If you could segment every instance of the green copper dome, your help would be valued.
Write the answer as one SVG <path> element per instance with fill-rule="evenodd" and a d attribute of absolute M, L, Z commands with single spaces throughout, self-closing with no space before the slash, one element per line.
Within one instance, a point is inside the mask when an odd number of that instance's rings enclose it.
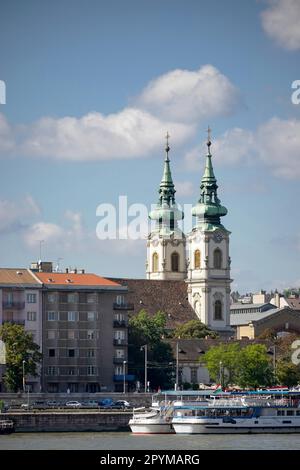
<path fill-rule="evenodd" d="M 208 149 L 208 153 L 206 156 L 206 161 L 205 170 L 201 181 L 200 190 L 200 198 L 197 203 L 192 209 L 192 215 L 196 216 L 198 225 L 204 225 L 206 230 L 212 230 L 221 226 L 220 217 L 226 216 L 227 212 L 226 207 L 222 206 L 220 200 L 217 195 L 217 190 L 218 188 L 217 181 L 214 174 L 212 163 L 212 157 L 210 150 L 211 143 L 209 139 L 207 143 Z"/>
<path fill-rule="evenodd" d="M 183 211 L 179 210 L 175 201 L 175 194 L 176 192 L 172 177 L 170 166 L 169 153 L 170 148 L 168 142 L 169 135 L 167 134 L 166 156 L 165 157 L 163 174 L 159 189 L 159 199 L 157 205 L 149 214 L 149 219 L 157 221 L 157 229 L 166 231 L 167 228 L 171 231 L 176 231 L 177 227 L 177 221 L 184 218 Z"/>

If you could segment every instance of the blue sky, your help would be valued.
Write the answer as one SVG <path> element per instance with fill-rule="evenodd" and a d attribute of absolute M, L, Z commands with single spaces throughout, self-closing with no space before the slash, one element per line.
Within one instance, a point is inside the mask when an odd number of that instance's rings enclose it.
<path fill-rule="evenodd" d="M 204 161 L 206 128 L 212 126 L 214 164 L 222 202 L 229 210 L 223 224 L 232 231 L 231 246 L 233 288 L 243 292 L 300 285 L 299 263 L 300 253 L 299 187 L 300 171 L 300 105 L 291 103 L 292 82 L 300 78 L 300 2 L 296 0 L 253 1 L 155 0 L 92 0 L 32 1 L 1 0 L 0 31 L 0 79 L 6 82 L 6 104 L 0 104 L 0 266 L 28 266 L 39 254 L 39 239 L 43 239 L 43 257 L 55 261 L 62 257 L 61 265 L 82 267 L 103 275 L 137 277 L 144 277 L 146 250 L 145 241 L 101 241 L 96 238 L 96 207 L 101 203 L 117 204 L 119 195 L 127 195 L 129 204 L 140 203 L 149 206 L 157 201 L 157 190 L 161 176 L 165 132 L 169 130 L 173 178 L 177 186 L 177 200 L 180 204 L 197 202 Z"/>

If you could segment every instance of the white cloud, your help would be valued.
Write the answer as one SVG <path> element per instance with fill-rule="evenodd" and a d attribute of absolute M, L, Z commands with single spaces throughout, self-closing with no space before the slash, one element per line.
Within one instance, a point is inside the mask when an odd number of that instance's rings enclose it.
<path fill-rule="evenodd" d="M 300 178 L 300 120 L 293 119 L 287 120 L 282 120 L 278 118 L 273 118 L 259 128 L 256 134 L 256 144 L 259 157 L 264 163 L 270 167 L 272 172 L 277 176 L 292 179 Z"/>
<path fill-rule="evenodd" d="M 247 164 L 266 165 L 275 176 L 291 179 L 295 179 L 300 178 L 300 120 L 293 119 L 287 120 L 282 120 L 275 117 L 263 124 L 254 132 L 247 130 L 236 128 L 227 131 L 217 139 L 213 140 L 212 153 L 215 161 L 221 165 L 234 165 Z M 195 148 L 188 152 L 185 157 L 186 167 L 190 170 L 198 170 L 203 169 L 204 162 L 202 156 L 205 155 L 205 142 L 203 145 Z"/>
<path fill-rule="evenodd" d="M 197 71 L 175 70 L 160 76 L 150 83 L 134 101 L 134 106 L 125 108 L 116 113 L 105 115 L 98 112 L 92 112 L 78 118 L 68 116 L 60 118 L 44 117 L 30 124 L 12 125 L 0 114 L 0 155 L 6 157 L 14 155 L 30 157 L 60 159 L 74 161 L 118 159 L 146 157 L 161 147 L 166 131 L 170 132 L 173 145 L 180 145 L 193 135 L 200 119 L 227 114 L 233 110 L 239 99 L 238 91 L 227 78 L 211 65 L 205 65 Z"/>
<path fill-rule="evenodd" d="M 155 79 L 148 84 L 137 99 L 138 106 L 147 109 L 163 118 L 181 122 L 193 122 L 208 118 L 212 116 L 225 115 L 231 113 L 236 106 L 239 100 L 239 95 L 238 91 L 225 75 L 221 74 L 220 71 L 211 65 L 205 65 L 197 71 L 193 71 L 178 69 L 169 72 Z"/>
<path fill-rule="evenodd" d="M 40 209 L 38 205 L 31 195 L 26 195 L 22 200 L 18 201 L 14 201 L 2 199 L 0 201 L 0 233 L 11 233 L 25 228 L 31 218 L 35 216 L 40 214 Z"/>
<path fill-rule="evenodd" d="M 263 29 L 283 47 L 290 50 L 295 50 L 300 48 L 300 0 L 271 0 L 270 4 L 266 10 L 261 13 Z"/>
<path fill-rule="evenodd" d="M 221 164 L 227 164 L 234 165 L 243 162 L 249 161 L 251 150 L 254 144 L 253 137 L 253 132 L 239 128 L 234 128 L 227 131 L 221 136 L 213 141 L 212 151 L 215 161 Z M 197 146 L 188 152 L 185 157 L 186 165 L 189 170 L 198 170 L 204 167 L 204 156 L 207 154 L 205 142 L 203 141 L 202 145 Z"/>
<path fill-rule="evenodd" d="M 195 190 L 193 183 L 190 181 L 175 181 L 174 183 L 176 191 L 176 196 L 190 196 L 194 194 Z"/>
<path fill-rule="evenodd" d="M 24 235 L 25 242 L 29 247 L 33 248 L 38 247 L 39 240 L 44 240 L 44 242 L 48 244 L 48 243 L 59 244 L 64 240 L 64 230 L 56 224 L 44 222 L 37 222 L 29 227 Z"/>

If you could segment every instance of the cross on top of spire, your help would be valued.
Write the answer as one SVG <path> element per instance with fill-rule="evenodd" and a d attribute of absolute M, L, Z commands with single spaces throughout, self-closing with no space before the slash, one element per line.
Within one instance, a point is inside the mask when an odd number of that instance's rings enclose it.
<path fill-rule="evenodd" d="M 169 144 L 169 138 L 170 136 L 168 132 L 167 133 L 165 137 L 166 139 L 166 145 L 165 150 L 167 154 L 168 157 L 168 153 L 170 149 Z"/>
<path fill-rule="evenodd" d="M 211 141 L 211 129 L 208 125 L 207 134 L 207 140 L 208 154 L 211 155 L 210 151 Z"/>

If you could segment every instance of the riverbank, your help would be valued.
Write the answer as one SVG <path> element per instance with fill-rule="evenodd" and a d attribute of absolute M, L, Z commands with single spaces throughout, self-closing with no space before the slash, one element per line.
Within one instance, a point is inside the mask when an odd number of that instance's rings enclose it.
<path fill-rule="evenodd" d="M 14 422 L 15 432 L 75 432 L 106 432 L 129 431 L 128 422 L 132 415 L 132 411 L 69 411 L 60 411 L 32 412 L 28 411 L 24 412 L 8 412 L 0 415 L 0 419 L 12 420 Z"/>

